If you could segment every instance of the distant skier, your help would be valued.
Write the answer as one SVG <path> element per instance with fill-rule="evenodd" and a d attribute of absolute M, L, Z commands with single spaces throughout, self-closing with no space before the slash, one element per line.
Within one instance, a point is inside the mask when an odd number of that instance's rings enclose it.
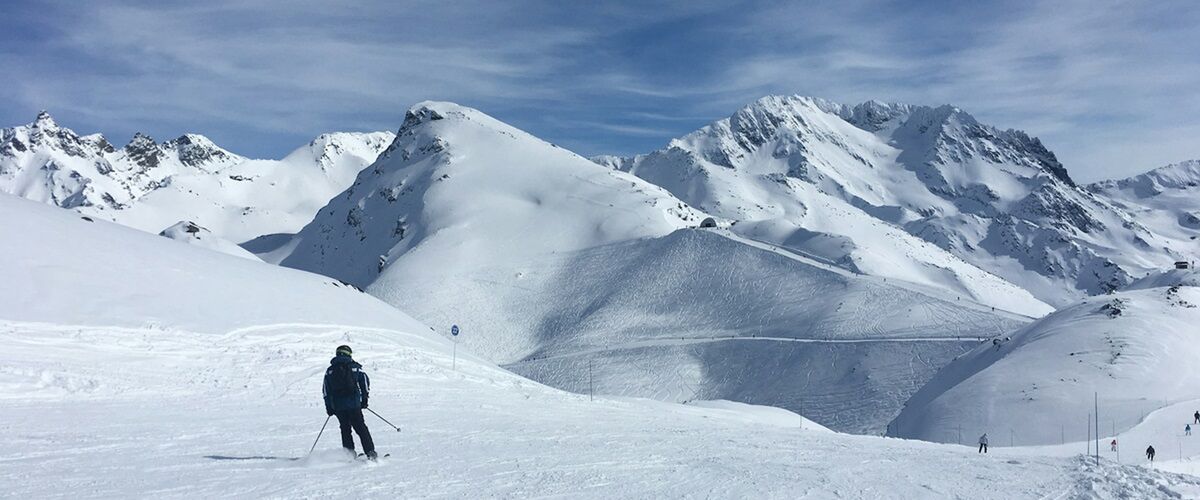
<path fill-rule="evenodd" d="M 336 416 L 339 422 L 343 447 L 354 453 L 355 447 L 351 431 L 357 433 L 361 441 L 367 459 L 375 460 L 377 456 L 371 435 L 365 423 L 362 410 L 368 408 L 369 378 L 362 370 L 362 366 L 352 359 L 352 350 L 349 346 L 341 345 L 336 350 L 336 356 L 332 359 L 324 377 L 323 394 L 327 415 Z"/>
<path fill-rule="evenodd" d="M 1196 411 L 1194 414 L 1194 423 L 1200 424 L 1200 411 Z"/>
<path fill-rule="evenodd" d="M 978 453 L 988 453 L 988 438 L 985 432 L 979 439 L 979 449 Z"/>
<path fill-rule="evenodd" d="M 1110 444 L 1110 451 L 1115 452 L 1117 451 L 1117 440 L 1113 439 Z"/>
<path fill-rule="evenodd" d="M 1190 436 L 1191 434 L 1191 426 L 1190 424 L 1186 424 L 1185 427 L 1185 436 Z"/>
<path fill-rule="evenodd" d="M 1155 455 L 1155 450 L 1152 445 L 1147 448 L 1146 452 L 1146 456 L 1149 461 L 1153 462 Z"/>

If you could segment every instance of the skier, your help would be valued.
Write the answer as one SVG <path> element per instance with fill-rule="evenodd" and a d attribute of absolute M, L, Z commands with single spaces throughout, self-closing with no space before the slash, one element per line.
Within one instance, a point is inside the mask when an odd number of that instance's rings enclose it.
<path fill-rule="evenodd" d="M 1191 434 L 1191 426 L 1190 424 L 1186 424 L 1185 427 L 1185 436 L 1190 436 Z"/>
<path fill-rule="evenodd" d="M 1199 410 L 1194 413 L 1194 423 L 1200 424 L 1200 410 Z"/>
<path fill-rule="evenodd" d="M 371 435 L 365 423 L 362 410 L 368 408 L 369 378 L 362 370 L 362 366 L 352 359 L 352 348 L 343 344 L 336 349 L 336 356 L 332 359 L 324 377 L 323 394 L 327 415 L 336 416 L 339 422 L 343 446 L 353 455 L 355 447 L 351 432 L 356 432 L 361 440 L 364 452 L 368 459 L 375 460 L 377 456 Z"/>
<path fill-rule="evenodd" d="M 979 449 L 978 453 L 987 453 L 988 445 L 988 440 L 987 435 L 985 432 L 979 439 Z"/>
<path fill-rule="evenodd" d="M 1155 454 L 1155 450 L 1152 445 L 1147 448 L 1146 452 L 1146 456 L 1149 461 L 1153 462 Z"/>
<path fill-rule="evenodd" d="M 1110 444 L 1111 449 L 1110 450 L 1110 451 L 1115 452 L 1117 451 L 1117 440 L 1113 439 Z"/>

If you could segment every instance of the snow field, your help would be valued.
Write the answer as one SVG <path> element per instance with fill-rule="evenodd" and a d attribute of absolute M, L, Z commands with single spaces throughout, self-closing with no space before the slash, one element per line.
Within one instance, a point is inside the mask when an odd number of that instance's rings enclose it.
<path fill-rule="evenodd" d="M 1189 492 L 1197 484 L 1190 478 L 1137 469 L 1089 471 L 1075 460 L 1050 457 L 982 457 L 963 447 L 822 432 L 781 411 L 719 402 L 715 408 L 571 394 L 527 381 L 458 348 L 457 370 L 450 369 L 452 346 L 423 325 L 371 297 L 325 278 L 209 251 L 19 199 L 0 197 L 0 231 L 25 237 L 1 239 L 0 290 L 0 479 L 6 496 L 17 497 L 385 497 L 761 497 L 765 498 L 1070 497 L 1094 490 L 1116 495 L 1150 491 Z M 350 343 L 373 378 L 372 408 L 403 428 L 399 434 L 368 416 L 379 450 L 393 455 L 375 466 L 347 461 L 329 428 L 313 456 L 305 456 L 323 420 L 320 378 L 335 345 Z M 1109 481 L 1115 473 L 1131 480 Z"/>
<path fill-rule="evenodd" d="M 950 363 L 916 394 L 889 428 L 891 435 L 935 441 L 956 441 L 958 432 L 970 439 L 988 431 L 1000 442 L 1008 442 L 1010 435 L 1018 445 L 1041 445 L 1062 442 L 1063 426 L 1073 429 L 1071 440 L 1083 440 L 1080 430 L 1093 409 L 1093 395 L 1098 392 L 1101 409 L 1101 432 L 1123 432 L 1137 424 L 1148 412 L 1170 404 L 1200 398 L 1200 380 L 1194 367 L 1199 336 L 1194 325 L 1200 320 L 1200 287 L 1175 286 L 1131 290 L 1084 300 L 1030 324 L 996 346 L 983 345 Z"/>
<path fill-rule="evenodd" d="M 1135 468 L 1092 467 L 1072 458 L 980 456 L 963 447 L 831 433 L 797 426 L 797 419 L 720 402 L 712 408 L 569 394 L 547 388 L 480 363 L 460 360 L 457 371 L 451 371 L 446 353 L 406 345 L 407 339 L 382 331 L 266 325 L 220 336 L 184 331 L 134 331 L 96 326 L 67 328 L 6 322 L 0 330 L 5 365 L 21 360 L 94 381 L 95 390 L 58 393 L 52 398 L 30 398 L 28 392 L 0 392 L 7 411 L 0 413 L 0 473 L 12 497 L 233 497 L 539 497 L 632 498 L 636 497 L 891 498 L 945 497 L 1020 498 L 1139 495 L 1200 491 L 1200 480 Z M 320 378 L 332 346 L 350 341 L 373 379 L 372 408 L 403 428 L 398 434 L 370 414 L 367 419 L 380 451 L 393 455 L 377 464 L 350 462 L 337 448 L 336 429 L 326 429 L 315 454 L 306 456 L 321 423 Z M 27 386 L 31 381 L 5 373 L 4 387 Z M 88 350 L 69 339 L 80 334 L 83 346 L 106 345 L 103 351 Z"/>

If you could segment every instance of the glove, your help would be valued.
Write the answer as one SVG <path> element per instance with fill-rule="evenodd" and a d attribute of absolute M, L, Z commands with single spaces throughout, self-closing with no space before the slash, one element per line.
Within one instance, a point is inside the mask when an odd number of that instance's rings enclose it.
<path fill-rule="evenodd" d="M 332 409 L 328 407 L 326 409 L 327 416 L 332 416 L 334 413 Z"/>
<path fill-rule="evenodd" d="M 368 400 L 365 396 L 362 401 L 361 408 L 363 409 L 367 409 L 368 407 Z"/>

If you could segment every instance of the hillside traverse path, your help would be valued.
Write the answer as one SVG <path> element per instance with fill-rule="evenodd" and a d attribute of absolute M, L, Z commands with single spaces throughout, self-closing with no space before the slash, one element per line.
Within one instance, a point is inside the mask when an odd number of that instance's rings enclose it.
<path fill-rule="evenodd" d="M 508 364 L 513 365 L 526 362 L 596 354 L 607 352 L 648 347 L 677 346 L 733 341 L 764 341 L 824 344 L 860 344 L 890 342 L 949 342 L 972 343 L 988 341 L 995 337 L 925 337 L 903 338 L 880 338 L 828 339 L 750 336 L 727 336 L 723 337 L 687 337 L 681 338 L 675 337 L 629 342 L 608 346 L 575 350 L 570 352 L 536 356 L 531 356 L 518 362 Z"/>

